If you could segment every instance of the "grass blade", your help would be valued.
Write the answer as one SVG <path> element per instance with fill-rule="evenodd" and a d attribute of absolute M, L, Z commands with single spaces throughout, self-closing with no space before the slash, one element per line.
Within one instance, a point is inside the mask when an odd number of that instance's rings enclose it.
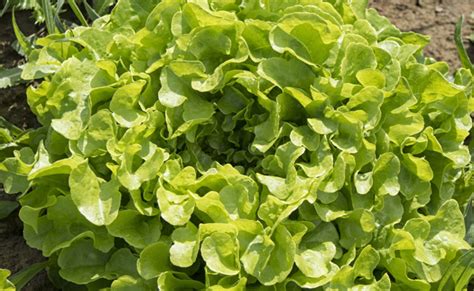
<path fill-rule="evenodd" d="M 9 122 L 4 118 L 0 116 L 0 128 L 2 128 L 6 129 L 15 137 L 16 137 L 22 134 L 23 132 L 22 130 L 13 124 Z"/>
<path fill-rule="evenodd" d="M 57 14 L 55 14 L 54 18 L 56 26 L 60 33 L 64 33 L 66 31 L 66 27 L 65 29 L 63 22 L 62 24 L 61 20 Z"/>
<path fill-rule="evenodd" d="M 0 12 L 0 17 L 2 17 L 6 12 L 9 8 L 10 4 L 10 0 L 6 0 L 5 6 L 4 6 Z"/>
<path fill-rule="evenodd" d="M 64 2 L 65 4 L 64 0 L 58 0 L 56 4 L 56 14 L 59 15 L 63 6 L 64 6 Z"/>
<path fill-rule="evenodd" d="M 462 288 L 467 286 L 472 275 L 474 270 L 474 250 L 472 249 L 466 252 L 462 255 L 454 262 L 452 264 L 444 274 L 437 287 L 438 291 L 451 290 L 455 290 L 455 288 Z"/>
<path fill-rule="evenodd" d="M 12 23 L 14 31 L 14 33 L 18 42 L 18 43 L 25 54 L 26 55 L 28 55 L 30 52 L 32 48 L 31 44 L 30 43 L 22 32 L 18 26 L 15 15 L 15 12 L 13 8 L 12 15 Z"/>
<path fill-rule="evenodd" d="M 50 0 L 41 0 L 41 7 L 43 10 L 45 17 L 46 27 L 49 34 L 53 34 L 56 33 L 56 26 L 54 18 L 54 11 L 52 6 Z"/>
<path fill-rule="evenodd" d="M 86 20 L 79 7 L 75 1 L 76 0 L 68 0 L 68 3 L 71 8 L 73 11 L 73 12 L 79 20 L 82 25 L 84 26 L 88 26 L 87 20 Z"/>
<path fill-rule="evenodd" d="M 10 281 L 16 286 L 17 290 L 21 290 L 24 286 L 40 272 L 43 270 L 48 266 L 49 262 L 45 261 L 46 262 L 37 263 L 30 266 L 11 276 Z"/>
<path fill-rule="evenodd" d="M 467 52 L 464 46 L 462 38 L 462 27 L 464 20 L 464 16 L 461 16 L 459 20 L 456 25 L 455 34 L 455 41 L 457 48 L 459 57 L 463 67 L 470 70 L 474 75 L 474 68 L 470 60 Z"/>
<path fill-rule="evenodd" d="M 86 1 L 84 1 L 84 5 L 85 7 L 89 18 L 94 21 L 95 20 L 101 17 L 100 16 Z"/>

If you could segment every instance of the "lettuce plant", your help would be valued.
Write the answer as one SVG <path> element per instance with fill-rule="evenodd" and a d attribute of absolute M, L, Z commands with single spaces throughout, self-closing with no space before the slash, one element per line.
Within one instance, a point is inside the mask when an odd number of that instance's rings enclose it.
<path fill-rule="evenodd" d="M 23 133 L 2 128 L 0 179 L 7 193 L 20 193 L 21 213 L 27 243 L 51 259 L 50 276 L 63 289 L 85 284 L 90 290 L 109 287 L 113 290 L 297 290 L 304 288 L 330 290 L 426 290 L 464 287 L 472 274 L 472 247 L 466 240 L 463 211 L 473 193 L 471 153 L 464 143 L 472 127 L 473 79 L 471 71 L 461 68 L 451 77 L 447 64 L 424 57 L 422 50 L 430 39 L 415 33 L 401 31 L 361 0 L 328 1 L 316 0 L 268 1 L 249 0 L 119 0 L 111 14 L 97 19 L 91 27 L 80 27 L 39 39 L 21 75 L 24 80 L 42 80 L 28 89 L 28 103 L 43 127 Z"/>

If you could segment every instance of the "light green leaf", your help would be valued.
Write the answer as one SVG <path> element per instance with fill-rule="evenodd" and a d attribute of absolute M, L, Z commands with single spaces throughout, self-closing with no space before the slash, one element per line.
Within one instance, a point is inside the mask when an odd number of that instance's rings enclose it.
<path fill-rule="evenodd" d="M 328 21 L 322 19 L 321 15 L 327 16 L 322 13 L 318 14 L 314 13 L 307 13 L 312 10 L 308 8 L 308 12 L 296 12 L 287 15 L 280 20 L 277 25 L 270 33 L 270 41 L 274 50 L 280 53 L 289 52 L 301 60 L 312 65 L 321 65 L 326 61 L 330 54 L 331 49 L 335 46 L 341 32 L 339 27 Z"/>
<path fill-rule="evenodd" d="M 16 290 L 15 285 L 7 278 L 9 277 L 11 273 L 9 270 L 5 269 L 0 269 L 0 288 L 1 286 L 2 290 L 9 291 L 14 291 Z"/>
<path fill-rule="evenodd" d="M 144 112 L 137 108 L 140 95 L 146 83 L 143 79 L 138 81 L 119 88 L 114 94 L 110 103 L 110 110 L 112 111 L 114 119 L 123 127 L 129 128 L 137 125 L 141 123 L 145 120 L 145 116 Z"/>
<path fill-rule="evenodd" d="M 380 257 L 377 251 L 371 246 L 369 245 L 362 249 L 354 264 L 354 272 L 360 277 L 370 280 L 374 278 L 374 273 L 373 275 L 374 270 L 378 265 Z"/>
<path fill-rule="evenodd" d="M 240 270 L 239 251 L 239 247 L 237 239 L 228 234 L 216 232 L 213 233 L 202 241 L 201 252 L 203 258 L 208 268 L 215 272 L 227 275 L 234 275 L 238 274 Z"/>
<path fill-rule="evenodd" d="M 51 121 L 51 127 L 56 131 L 68 139 L 73 140 L 79 139 L 81 134 L 90 115 L 90 105 L 88 100 L 91 89 L 91 81 L 97 72 L 99 70 L 92 61 L 88 60 L 81 61 L 76 58 L 71 58 L 61 64 L 61 68 L 57 71 L 52 80 L 51 86 L 48 91 L 48 94 L 53 97 L 46 102 L 54 117 Z"/>
<path fill-rule="evenodd" d="M 151 291 L 154 289 L 150 286 L 142 279 L 138 279 L 131 276 L 126 276 L 126 275 L 120 277 L 112 282 L 111 286 L 111 290 L 114 291 L 135 291 L 133 290 L 142 291 Z"/>
<path fill-rule="evenodd" d="M 111 23 L 112 27 L 117 28 L 125 28 L 129 27 L 136 30 L 141 27 L 143 27 L 148 16 L 154 7 L 158 4 L 158 0 L 147 0 L 138 2 L 127 0 L 118 1 L 111 14 Z M 104 4 L 101 7 L 108 6 Z"/>
<path fill-rule="evenodd" d="M 184 268 L 189 267 L 195 262 L 199 251 L 199 247 L 200 241 L 198 230 L 193 224 L 189 222 L 185 227 L 175 229 L 172 234 L 171 237 L 173 244 L 170 249 L 170 260 L 173 265 Z"/>
<path fill-rule="evenodd" d="M 71 245 L 70 247 L 62 250 L 58 258 L 58 264 L 61 269 L 59 272 L 63 278 L 76 284 L 84 284 L 93 282 L 100 279 L 105 273 L 105 266 L 110 257 L 110 254 L 102 252 L 94 248 L 90 240 L 80 240 Z"/>
<path fill-rule="evenodd" d="M 165 161 L 168 159 L 169 155 L 164 149 L 158 147 L 152 143 L 148 143 L 143 147 L 137 144 L 127 147 L 122 157 L 122 162 L 117 172 L 117 177 L 120 183 L 130 190 L 138 190 L 143 183 L 153 179 L 156 177 L 159 170 Z M 135 156 L 139 155 L 143 162 L 139 167 L 134 166 Z"/>
<path fill-rule="evenodd" d="M 328 275 L 333 268 L 331 261 L 334 257 L 336 253 L 336 249 L 335 245 L 331 242 L 324 242 L 326 243 L 319 244 L 311 248 L 303 250 L 298 250 L 295 259 L 296 266 L 298 267 L 305 276 L 312 278 L 319 278 Z"/>
<path fill-rule="evenodd" d="M 309 87 L 313 81 L 315 75 L 308 66 L 294 59 L 287 60 L 280 58 L 270 58 L 261 62 L 258 68 L 258 74 L 282 89 L 288 87 L 302 88 L 304 90 L 309 90 Z"/>
<path fill-rule="evenodd" d="M 127 275 L 138 277 L 138 273 L 136 268 L 138 257 L 134 254 L 133 254 L 131 250 L 127 248 L 122 248 L 115 251 L 111 256 L 109 260 L 105 266 L 106 278 L 114 278 L 122 276 Z"/>
<path fill-rule="evenodd" d="M 169 259 L 169 243 L 165 241 L 160 241 L 149 245 L 140 253 L 140 257 L 137 263 L 137 268 L 140 276 L 147 280 L 159 277 L 163 273 L 171 270 L 171 265 Z"/>
<path fill-rule="evenodd" d="M 376 225 L 374 219 L 373 214 L 367 210 L 363 209 L 358 209 L 353 211 L 346 217 L 338 220 L 338 225 L 340 229 L 341 234 L 341 238 L 340 243 L 342 247 L 348 248 L 354 244 L 359 247 L 363 246 L 370 242 L 372 238 L 372 233 L 375 229 Z"/>
<path fill-rule="evenodd" d="M 188 194 L 177 194 L 167 190 L 163 187 L 160 187 L 157 191 L 158 202 L 161 212 L 161 217 L 166 221 L 172 225 L 182 225 L 186 224 L 189 220 L 194 210 L 195 205 L 195 201 L 193 197 Z"/>
<path fill-rule="evenodd" d="M 122 238 L 132 246 L 137 248 L 142 249 L 151 244 L 158 241 L 161 235 L 161 230 L 162 226 L 158 217 L 154 216 L 150 217 L 144 216 L 134 210 L 124 210 L 119 212 L 117 217 L 111 224 L 107 225 L 107 229 L 111 235 Z"/>
<path fill-rule="evenodd" d="M 33 153 L 30 148 L 23 148 L 20 150 L 14 152 L 14 157 L 7 158 L 0 163 L 0 182 L 3 186 L 5 192 L 9 194 L 13 194 L 23 192 L 27 190 L 30 184 L 27 178 L 29 171 L 31 171 L 34 160 Z"/>
<path fill-rule="evenodd" d="M 116 128 L 112 115 L 108 110 L 100 110 L 90 118 L 87 129 L 83 132 L 78 142 L 78 147 L 85 156 L 93 156 L 102 154 L 107 151 L 106 145 L 109 140 L 115 138 Z"/>
<path fill-rule="evenodd" d="M 425 181 L 427 182 L 432 180 L 433 178 L 433 172 L 429 164 L 429 162 L 422 158 L 420 158 L 416 157 L 411 154 L 405 154 L 404 156 L 403 154 L 402 164 L 413 174 L 417 176 L 420 180 Z"/>
<path fill-rule="evenodd" d="M 400 164 L 399 160 L 395 154 L 389 153 L 383 153 L 377 160 L 374 167 L 373 174 L 374 186 L 374 190 L 380 195 L 388 194 L 393 196 L 398 194 L 400 187 L 398 179 L 398 175 L 400 171 Z"/>
<path fill-rule="evenodd" d="M 345 82 L 353 83 L 357 82 L 356 76 L 358 72 L 367 69 L 376 69 L 377 63 L 373 50 L 369 46 L 362 44 L 354 43 L 350 43 L 347 48 L 345 52 L 344 58 L 341 65 L 341 74 Z"/>
<path fill-rule="evenodd" d="M 296 247 L 291 235 L 285 227 L 280 225 L 275 228 L 275 232 L 271 238 L 266 235 L 259 235 L 251 242 L 246 251 L 241 258 L 241 261 L 246 272 L 254 276 L 263 284 L 267 286 L 275 284 L 284 281 L 292 269 L 296 252 Z"/>
<path fill-rule="evenodd" d="M 198 281 L 190 279 L 187 274 L 181 273 L 168 271 L 161 273 L 158 279 L 158 286 L 159 290 L 167 291 L 171 291 L 183 289 L 192 290 L 200 290 L 204 288 L 204 284 Z"/>
<path fill-rule="evenodd" d="M 69 180 L 69 185 L 71 189 L 71 197 L 80 212 L 91 222 L 96 225 L 108 225 L 116 219 L 120 205 L 121 199 L 121 194 L 119 191 L 119 185 L 117 181 L 113 180 L 106 182 L 96 176 L 86 161 L 72 171 Z"/>

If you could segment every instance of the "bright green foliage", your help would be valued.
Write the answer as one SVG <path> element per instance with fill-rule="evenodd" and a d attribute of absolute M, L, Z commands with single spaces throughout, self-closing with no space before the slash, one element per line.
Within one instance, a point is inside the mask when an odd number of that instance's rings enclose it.
<path fill-rule="evenodd" d="M 56 261 L 58 266 L 50 268 L 57 281 L 62 279 L 97 290 L 106 287 L 116 290 L 297 290 L 302 288 L 330 290 L 425 290 L 465 285 L 472 266 L 472 246 L 467 242 L 463 211 L 473 192 L 471 152 L 464 143 L 472 127 L 471 114 L 474 110 L 472 73 L 462 68 L 450 77 L 447 64 L 423 57 L 422 51 L 429 38 L 418 34 L 401 32 L 362 0 L 340 1 L 306 0 L 281 1 L 235 0 L 181 1 L 169 0 L 119 1 L 110 15 L 97 19 L 91 27 L 79 27 L 38 40 L 21 75 L 26 79 L 42 79 L 39 84 L 28 89 L 28 103 L 44 127 L 24 133 L 14 133 L 6 126 L 0 130 L 0 181 L 8 193 L 22 192 L 20 213 L 28 243 Z"/>
<path fill-rule="evenodd" d="M 0 284 L 1 290 L 8 291 L 14 291 L 16 290 L 15 285 L 7 278 L 9 277 L 11 273 L 9 270 L 5 269 L 0 269 Z"/>

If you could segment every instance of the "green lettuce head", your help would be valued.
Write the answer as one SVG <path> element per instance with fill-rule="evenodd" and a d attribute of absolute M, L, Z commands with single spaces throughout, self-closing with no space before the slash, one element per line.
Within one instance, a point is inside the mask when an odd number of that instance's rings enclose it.
<path fill-rule="evenodd" d="M 467 242 L 463 212 L 473 192 L 472 157 L 465 141 L 472 127 L 473 97 L 473 77 L 469 70 L 461 69 L 451 76 L 447 64 L 425 57 L 422 52 L 429 40 L 426 36 L 401 31 L 361 0 L 302 0 L 280 1 L 236 0 L 119 0 L 111 14 L 98 19 L 91 27 L 80 27 L 39 39 L 23 70 L 22 79 L 42 81 L 28 89 L 28 103 L 43 127 L 20 134 L 3 127 L 0 133 L 0 181 L 8 193 L 20 193 L 21 213 L 27 243 L 51 259 L 50 277 L 64 290 L 82 284 L 93 290 L 255 290 L 426 290 L 464 287 L 474 271 L 472 241 Z"/>

